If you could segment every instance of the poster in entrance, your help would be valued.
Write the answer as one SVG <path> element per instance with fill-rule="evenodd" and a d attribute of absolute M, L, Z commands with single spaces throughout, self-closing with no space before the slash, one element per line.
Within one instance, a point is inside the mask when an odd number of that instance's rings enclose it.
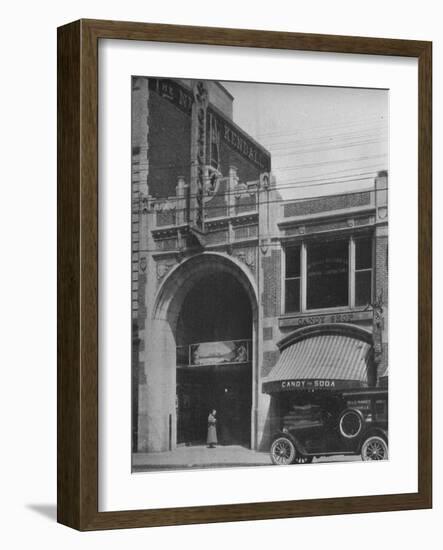
<path fill-rule="evenodd" d="M 205 468 L 314 464 L 325 462 L 388 460 L 388 274 L 389 90 L 176 79 L 140 75 L 132 77 L 132 268 L 132 472 Z"/>

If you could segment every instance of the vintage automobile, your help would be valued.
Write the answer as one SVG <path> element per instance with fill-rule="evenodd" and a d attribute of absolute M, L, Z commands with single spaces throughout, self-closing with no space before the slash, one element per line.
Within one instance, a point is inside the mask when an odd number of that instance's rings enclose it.
<path fill-rule="evenodd" d="M 388 390 L 374 389 L 343 392 L 333 396 L 329 395 L 325 398 L 319 397 L 316 401 L 303 404 L 299 401 L 292 405 L 282 418 L 282 424 L 279 430 L 272 438 L 270 453 L 273 464 L 281 465 L 310 463 L 314 458 L 336 455 L 361 455 L 362 460 L 388 460 Z"/>

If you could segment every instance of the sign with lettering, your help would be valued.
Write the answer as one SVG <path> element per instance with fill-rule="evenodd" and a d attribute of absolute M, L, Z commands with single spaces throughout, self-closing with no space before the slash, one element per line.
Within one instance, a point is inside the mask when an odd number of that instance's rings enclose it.
<path fill-rule="evenodd" d="M 354 380 L 332 379 L 327 378 L 323 379 L 285 379 L 269 382 L 263 382 L 263 392 L 267 393 L 291 391 L 307 391 L 338 390 L 360 388 L 365 386 L 362 382 Z"/>
<path fill-rule="evenodd" d="M 281 387 L 283 390 L 296 389 L 336 389 L 336 384 L 335 380 L 323 379 L 317 380 L 281 380 Z"/>
<path fill-rule="evenodd" d="M 304 326 L 317 324 L 334 323 L 351 323 L 357 321 L 372 320 L 372 310 L 360 311 L 343 313 L 325 314 L 301 315 L 281 318 L 279 324 L 281 327 L 298 326 Z"/>
<path fill-rule="evenodd" d="M 174 80 L 169 79 L 149 78 L 149 89 L 156 92 L 158 94 L 163 98 L 168 100 L 188 115 L 192 114 L 193 95 L 190 91 L 183 87 Z"/>
<path fill-rule="evenodd" d="M 220 138 L 236 151 L 249 161 L 254 164 L 263 172 L 269 172 L 271 168 L 271 158 L 269 153 L 258 145 L 238 127 L 220 114 L 209 108 L 208 113 L 216 122 L 216 126 L 220 134 Z M 176 80 L 161 78 L 149 78 L 149 89 L 170 102 L 191 117 L 192 111 L 192 107 L 194 100 L 192 92 L 179 84 Z M 209 118 L 207 123 L 209 126 Z"/>
<path fill-rule="evenodd" d="M 364 415 L 366 418 L 371 412 L 371 400 L 369 399 L 348 399 L 346 403 L 347 407 L 352 408 L 356 408 L 360 410 Z"/>
<path fill-rule="evenodd" d="M 216 119 L 218 128 L 220 129 L 220 136 L 223 141 L 249 161 L 257 166 L 262 171 L 270 172 L 271 166 L 271 158 L 269 153 L 257 144 L 239 128 L 228 120 L 220 115 L 209 107 L 208 114 Z"/>

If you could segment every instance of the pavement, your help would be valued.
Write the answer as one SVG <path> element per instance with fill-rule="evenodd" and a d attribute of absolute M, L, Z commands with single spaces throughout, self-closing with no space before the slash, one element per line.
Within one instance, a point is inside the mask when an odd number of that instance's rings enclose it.
<path fill-rule="evenodd" d="M 209 448 L 204 445 L 196 445 L 194 446 L 180 446 L 172 451 L 144 453 L 133 453 L 133 471 L 143 471 L 163 469 L 168 470 L 173 469 L 226 467 L 272 465 L 269 453 L 256 451 L 251 450 L 239 445 L 218 446 L 214 448 Z"/>
<path fill-rule="evenodd" d="M 233 467 L 272 465 L 269 452 L 255 451 L 238 445 L 218 446 L 212 449 L 202 445 L 180 446 L 172 451 L 144 453 L 132 453 L 132 472 L 167 470 L 179 470 L 191 468 L 199 469 L 206 468 Z M 313 462 L 329 462 L 358 461 L 362 459 L 358 456 L 336 456 L 332 457 L 322 457 Z"/>

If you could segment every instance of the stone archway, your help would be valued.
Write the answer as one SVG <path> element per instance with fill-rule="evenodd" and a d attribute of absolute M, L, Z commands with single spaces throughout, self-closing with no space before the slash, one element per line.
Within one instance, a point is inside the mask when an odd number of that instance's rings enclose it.
<path fill-rule="evenodd" d="M 256 411 L 257 389 L 257 371 L 258 343 L 257 339 L 258 311 L 257 292 L 252 275 L 242 263 L 227 255 L 214 252 L 203 252 L 184 261 L 171 270 L 158 290 L 153 301 L 152 312 L 147 323 L 145 339 L 146 343 L 144 371 L 146 382 L 139 398 L 138 451 L 162 451 L 175 448 L 177 442 L 176 391 L 176 364 L 177 326 L 184 303 L 189 293 L 208 277 L 224 277 L 233 281 L 246 295 L 251 308 L 252 364 L 252 411 Z M 250 446 L 255 447 L 255 434 L 256 414 L 251 412 Z"/>

